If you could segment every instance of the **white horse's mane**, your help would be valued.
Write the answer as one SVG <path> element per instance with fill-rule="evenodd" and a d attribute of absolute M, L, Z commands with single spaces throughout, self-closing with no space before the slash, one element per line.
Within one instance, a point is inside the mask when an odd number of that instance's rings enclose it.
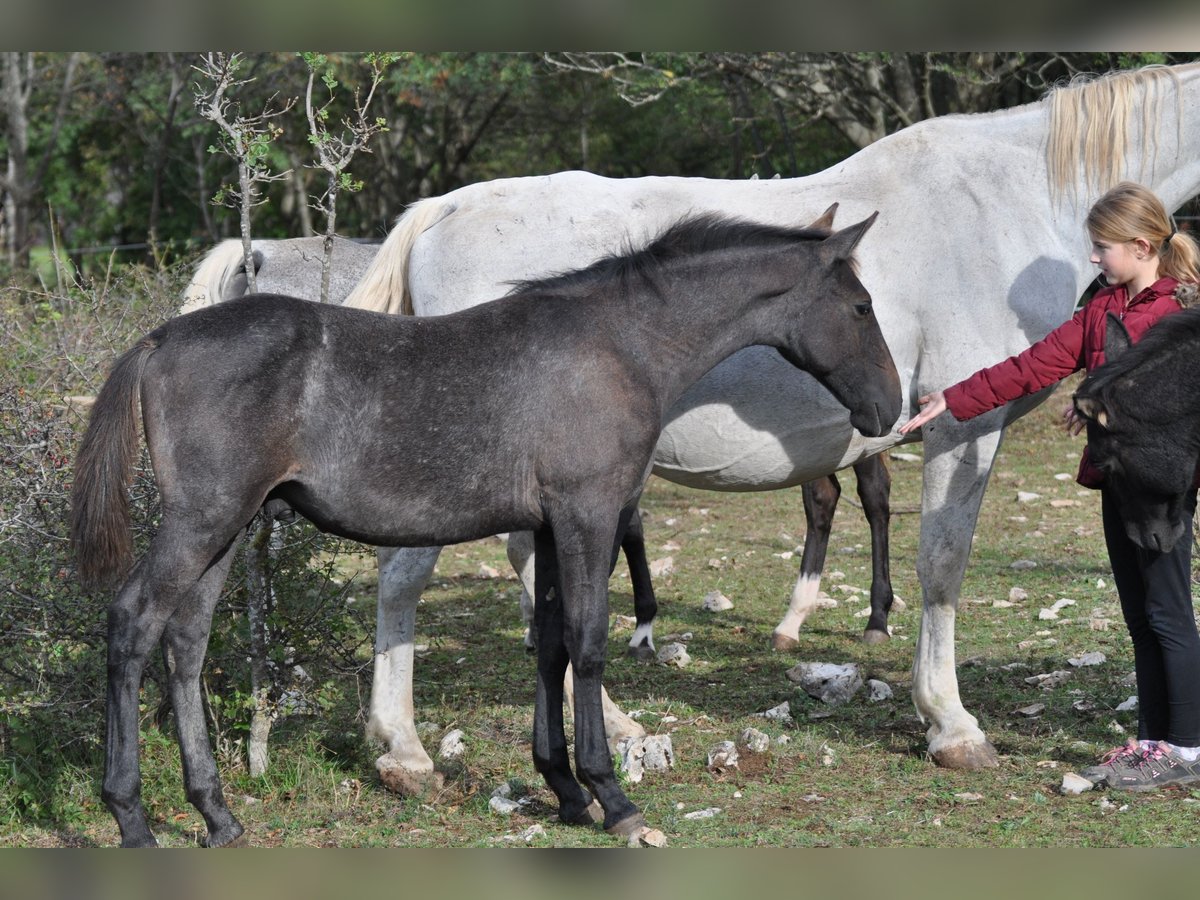
<path fill-rule="evenodd" d="M 1145 181 L 1152 174 L 1158 155 L 1157 126 L 1162 121 L 1164 103 L 1170 93 L 1175 97 L 1176 147 L 1181 133 L 1183 112 L 1177 67 L 1154 65 L 1134 70 L 1113 71 L 1101 76 L 1079 76 L 1052 89 L 1045 100 L 1049 105 L 1049 124 L 1046 157 L 1050 194 L 1060 201 L 1069 190 L 1074 201 L 1081 186 L 1093 195 L 1102 194 L 1126 176 Z M 1124 173 L 1135 132 L 1140 132 L 1141 167 L 1138 173 Z"/>

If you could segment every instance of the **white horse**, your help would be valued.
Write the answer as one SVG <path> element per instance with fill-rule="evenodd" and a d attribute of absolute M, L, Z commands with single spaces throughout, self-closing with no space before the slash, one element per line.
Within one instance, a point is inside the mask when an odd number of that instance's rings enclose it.
<path fill-rule="evenodd" d="M 1091 199 L 1122 177 L 1145 182 L 1173 209 L 1200 191 L 1200 120 L 1183 113 L 1200 102 L 1200 64 L 1117 73 L 1058 89 L 1041 101 L 1006 111 L 930 119 L 885 138 L 826 171 L 797 179 L 742 181 L 651 177 L 616 181 L 580 172 L 486 182 L 416 203 L 400 219 L 347 303 L 373 309 L 429 315 L 451 312 L 498 296 L 508 283 L 587 264 L 624 241 L 641 242 L 684 213 L 710 211 L 783 224 L 814 218 L 835 199 L 852 219 L 882 210 L 876 229 L 860 251 L 860 268 L 904 384 L 909 415 L 917 397 L 1023 349 L 1066 319 L 1091 278 L 1084 218 Z M 901 442 L 899 434 L 867 440 L 850 428 L 846 412 L 824 390 L 769 351 L 750 347 L 708 373 L 673 409 L 654 456 L 654 472 L 681 485 L 720 490 L 762 490 L 789 487 L 832 472 Z M 941 765 L 965 769 L 996 765 L 996 752 L 960 699 L 955 670 L 954 622 L 978 510 L 1005 426 L 1044 399 L 1045 393 L 962 424 L 945 417 L 926 427 L 922 520 L 918 566 L 924 606 L 913 669 L 913 702 L 927 728 L 928 752 Z M 379 616 L 369 732 L 390 748 L 377 763 L 387 783 L 421 784 L 435 773 L 413 727 L 412 678 L 415 605 L 440 551 L 381 551 Z M 803 619 L 808 601 L 798 589 L 791 620 Z M 662 353 L 672 353 L 671 335 L 661 335 Z"/>

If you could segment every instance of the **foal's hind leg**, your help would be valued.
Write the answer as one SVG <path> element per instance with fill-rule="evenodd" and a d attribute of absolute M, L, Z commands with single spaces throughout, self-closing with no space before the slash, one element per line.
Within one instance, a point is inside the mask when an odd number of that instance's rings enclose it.
<path fill-rule="evenodd" d="M 841 488 L 836 476 L 832 474 L 803 484 L 802 491 L 807 523 L 800 575 L 793 589 L 788 610 L 783 619 L 776 627 L 772 636 L 772 648 L 781 651 L 794 649 L 799 643 L 799 630 L 810 614 L 815 610 L 830 536 L 833 517 L 840 495 Z"/>
<path fill-rule="evenodd" d="M 203 575 L 211 562 L 227 552 L 236 533 L 206 540 L 175 519 L 164 523 L 147 551 L 108 609 L 108 665 L 106 721 L 106 760 L 102 797 L 119 825 L 123 847 L 156 846 L 156 841 L 150 830 L 140 796 L 138 694 L 146 659 L 158 642 L 169 620 Z"/>
<path fill-rule="evenodd" d="M 858 494 L 871 530 L 872 552 L 871 612 L 863 636 L 864 643 L 875 644 L 886 642 L 890 637 L 887 624 L 894 597 L 889 570 L 890 474 L 882 453 L 854 464 L 858 485 Z"/>
<path fill-rule="evenodd" d="M 186 796 L 206 820 L 207 829 L 206 847 L 224 847 L 241 836 L 244 829 L 227 808 L 210 744 L 200 688 L 200 677 L 211 628 L 213 613 L 238 544 L 236 540 L 202 577 L 193 592 L 183 600 L 166 624 L 161 641 L 183 765 Z"/>

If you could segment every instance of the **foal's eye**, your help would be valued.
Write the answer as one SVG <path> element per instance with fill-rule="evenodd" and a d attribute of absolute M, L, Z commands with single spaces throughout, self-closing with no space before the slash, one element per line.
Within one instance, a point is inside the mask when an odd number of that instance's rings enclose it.
<path fill-rule="evenodd" d="M 854 311 L 859 317 L 870 315 L 872 311 L 872 305 L 869 303 L 859 303 L 854 306 Z"/>

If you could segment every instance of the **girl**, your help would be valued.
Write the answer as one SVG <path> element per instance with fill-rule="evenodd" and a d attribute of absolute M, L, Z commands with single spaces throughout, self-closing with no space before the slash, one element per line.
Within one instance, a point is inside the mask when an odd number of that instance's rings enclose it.
<path fill-rule="evenodd" d="M 1022 353 L 980 371 L 949 388 L 920 397 L 921 411 L 898 430 L 905 435 L 949 409 L 956 419 L 963 421 L 1049 386 L 1081 368 L 1092 370 L 1103 362 L 1107 312 L 1116 313 L 1135 342 L 1158 320 L 1182 308 L 1183 297 L 1194 297 L 1200 276 L 1200 249 L 1189 235 L 1178 233 L 1159 198 L 1143 186 L 1125 181 L 1102 196 L 1089 211 L 1086 224 L 1092 244 L 1091 260 L 1107 283 L 1081 311 Z M 1138 740 L 1114 749 L 1081 775 L 1113 788 L 1136 791 L 1200 780 L 1200 638 L 1195 623 L 1191 594 L 1192 517 L 1196 506 L 1196 482 L 1185 505 L 1186 531 L 1169 554 L 1140 549 L 1127 538 L 1120 509 L 1104 486 L 1103 474 L 1091 464 L 1085 448 L 1076 480 L 1087 488 L 1100 488 L 1105 538 L 1124 617 L 1132 639 L 1139 700 Z M 1065 415 L 1068 429 L 1076 434 L 1082 426 L 1070 408 Z"/>

